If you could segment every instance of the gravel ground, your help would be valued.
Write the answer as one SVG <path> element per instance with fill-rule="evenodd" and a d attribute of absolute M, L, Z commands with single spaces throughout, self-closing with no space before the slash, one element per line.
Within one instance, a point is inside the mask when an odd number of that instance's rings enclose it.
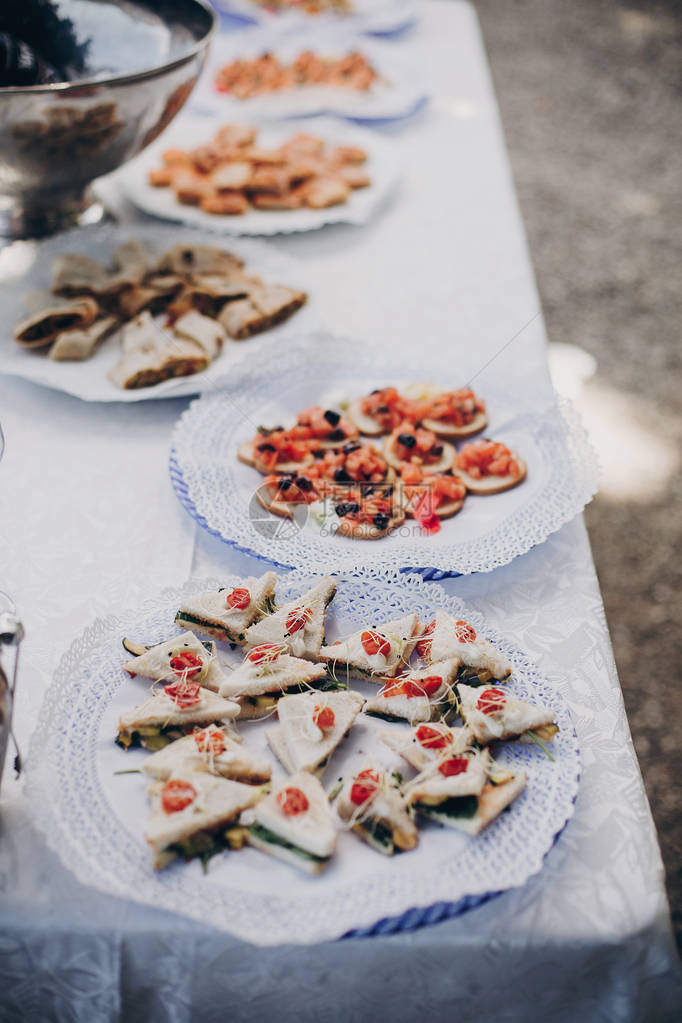
<path fill-rule="evenodd" d="M 603 489 L 586 516 L 632 732 L 661 844 L 676 935 L 682 946 L 682 751 L 679 734 L 682 717 L 682 599 L 682 528 L 680 460 L 682 421 L 679 327 L 682 318 L 680 200 L 682 173 L 682 118 L 680 112 L 682 37 L 682 3 L 610 3 L 596 0 L 477 0 L 541 297 L 550 341 L 579 346 L 595 357 L 597 369 L 579 400 L 603 460 Z"/>

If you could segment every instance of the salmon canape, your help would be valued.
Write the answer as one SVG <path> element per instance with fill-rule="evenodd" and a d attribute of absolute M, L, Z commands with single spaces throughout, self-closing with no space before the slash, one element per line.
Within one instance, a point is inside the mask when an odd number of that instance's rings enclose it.
<path fill-rule="evenodd" d="M 354 400 L 349 404 L 348 415 L 359 429 L 361 433 L 371 436 L 378 436 L 391 431 L 405 421 L 412 421 L 414 414 L 414 403 L 401 395 L 394 386 L 375 390 L 368 396 Z"/>
<path fill-rule="evenodd" d="M 399 471 L 406 465 L 417 465 L 425 475 L 445 472 L 453 467 L 457 450 L 452 445 L 439 439 L 433 431 L 413 426 L 408 422 L 403 422 L 385 440 L 383 450 L 384 456 L 389 465 Z"/>
<path fill-rule="evenodd" d="M 484 429 L 488 423 L 485 402 L 476 396 L 470 388 L 464 388 L 459 390 L 437 394 L 419 403 L 421 425 L 442 437 L 469 437 Z"/>
<path fill-rule="evenodd" d="M 471 493 L 479 495 L 495 494 L 513 488 L 526 478 L 527 470 L 525 463 L 516 452 L 501 443 L 482 438 L 462 446 L 457 453 L 455 466 L 453 470 Z"/>

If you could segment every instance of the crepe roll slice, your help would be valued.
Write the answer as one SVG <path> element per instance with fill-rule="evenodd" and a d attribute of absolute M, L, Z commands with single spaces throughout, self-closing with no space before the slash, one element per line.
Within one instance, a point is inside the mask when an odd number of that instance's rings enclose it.
<path fill-rule="evenodd" d="M 222 588 L 216 591 L 208 591 L 184 598 L 176 615 L 176 623 L 181 627 L 228 642 L 243 644 L 247 628 L 272 612 L 274 608 L 274 596 L 277 577 L 274 572 L 266 572 L 263 576 L 240 580 L 237 586 Z"/>
<path fill-rule="evenodd" d="M 531 742 L 535 736 L 542 742 L 551 742 L 559 729 L 555 722 L 555 712 L 549 708 L 532 704 L 498 688 L 474 688 L 459 684 L 458 691 L 461 704 L 460 716 L 471 729 L 477 742 L 483 745 L 499 740 L 526 738 Z"/>
<path fill-rule="evenodd" d="M 490 641 L 481 636 L 478 630 L 464 620 L 454 618 L 439 609 L 432 622 L 422 628 L 417 648 L 418 654 L 432 663 L 456 657 L 461 663 L 458 675 L 459 680 L 471 685 L 505 681 L 511 676 L 512 666 L 507 657 Z"/>
<path fill-rule="evenodd" d="M 389 721 L 400 721 L 405 720 L 412 724 L 445 718 L 456 709 L 457 699 L 453 685 L 460 664 L 455 658 L 426 668 L 408 672 L 388 680 L 376 696 L 369 699 L 364 708 L 366 714 Z"/>
<path fill-rule="evenodd" d="M 516 451 L 511 450 L 504 444 L 483 438 L 464 445 L 459 449 L 453 470 L 459 477 L 471 493 L 477 495 L 492 495 L 508 490 L 523 482 L 527 474 L 526 464 Z"/>
<path fill-rule="evenodd" d="M 188 244 L 178 243 L 166 251 L 157 262 L 153 272 L 160 274 L 168 273 L 184 275 L 203 274 L 228 274 L 243 267 L 243 260 L 234 254 L 216 246 L 201 244 Z"/>
<path fill-rule="evenodd" d="M 288 778 L 273 790 L 256 808 L 254 823 L 249 826 L 248 841 L 254 847 L 311 874 L 317 874 L 325 869 L 335 851 L 337 832 L 327 796 L 319 781 L 308 772 L 301 771 Z"/>
<path fill-rule="evenodd" d="M 131 325 L 127 325 L 122 332 L 123 355 L 118 363 L 108 371 L 108 377 L 113 384 L 122 389 L 137 389 L 155 385 L 168 379 L 196 374 L 207 369 L 210 361 L 205 352 L 196 342 L 166 335 L 149 320 L 149 325 L 143 330 L 135 331 L 135 341 L 130 336 Z"/>
<path fill-rule="evenodd" d="M 116 743 L 125 750 L 138 745 L 155 752 L 194 731 L 195 727 L 204 727 L 210 724 L 220 725 L 237 717 L 240 709 L 236 702 L 221 697 L 201 687 L 199 683 L 184 681 L 171 684 L 153 695 L 143 704 L 120 716 Z"/>
<path fill-rule="evenodd" d="M 175 336 L 198 343 L 210 360 L 215 359 L 220 352 L 226 337 L 226 333 L 223 327 L 214 320 L 201 314 L 195 310 L 186 313 L 175 321 L 173 329 Z"/>
<path fill-rule="evenodd" d="M 364 841 L 377 851 L 385 855 L 413 849 L 418 845 L 418 835 L 411 811 L 395 777 L 378 765 L 370 764 L 344 781 L 335 803 L 336 810 L 340 818 Z"/>
<path fill-rule="evenodd" d="M 411 805 L 423 817 L 475 836 L 499 816 L 521 793 L 526 783 L 526 774 L 495 766 L 487 749 L 473 754 L 447 755 L 428 767 L 408 785 L 407 794 Z"/>
<path fill-rule="evenodd" d="M 297 657 L 313 661 L 318 661 L 324 638 L 326 611 L 336 593 L 336 584 L 331 577 L 325 576 L 313 587 L 301 596 L 287 602 L 246 629 L 244 641 L 247 647 L 273 643 Z"/>
<path fill-rule="evenodd" d="M 269 329 L 288 319 L 304 305 L 307 300 L 307 293 L 280 285 L 261 285 L 248 288 L 248 296 L 234 301 L 228 301 L 217 318 L 230 337 L 236 340 L 242 340 Z"/>
<path fill-rule="evenodd" d="M 248 749 L 238 735 L 226 727 L 211 724 L 203 728 L 197 728 L 190 734 L 171 743 L 145 760 L 143 770 L 153 778 L 164 780 L 183 764 L 190 768 L 201 770 L 247 784 L 256 785 L 267 783 L 271 776 L 271 765 L 266 758 Z"/>
<path fill-rule="evenodd" d="M 177 636 L 147 648 L 139 648 L 137 644 L 125 638 L 123 642 L 126 649 L 138 654 L 123 664 L 124 670 L 133 677 L 138 676 L 162 683 L 182 681 L 186 680 L 198 683 L 203 687 L 217 693 L 227 677 L 218 659 L 215 644 L 211 642 L 205 643 L 200 640 L 189 630 Z"/>
<path fill-rule="evenodd" d="M 52 291 L 56 294 L 70 297 L 96 294 L 106 281 L 109 275 L 104 266 L 96 260 L 77 252 L 67 252 L 59 254 L 53 261 Z"/>
<path fill-rule="evenodd" d="M 91 358 L 103 340 L 114 331 L 119 322 L 116 317 L 108 316 L 97 320 L 88 327 L 65 331 L 59 334 L 50 349 L 48 354 L 50 359 L 58 361 L 83 361 Z"/>
<path fill-rule="evenodd" d="M 422 771 L 430 765 L 439 760 L 447 753 L 452 755 L 475 750 L 472 730 L 467 727 L 452 728 L 441 721 L 420 724 L 408 732 L 398 729 L 380 732 L 377 737 L 386 745 L 419 771 Z"/>
<path fill-rule="evenodd" d="M 323 688 L 332 681 L 327 678 L 325 665 L 313 663 L 287 654 L 280 645 L 268 643 L 253 647 L 246 655 L 242 664 L 231 672 L 221 687 L 221 695 L 239 703 L 239 719 L 255 719 L 271 715 L 276 710 L 279 699 L 287 692 L 304 692 L 309 689 Z"/>
<path fill-rule="evenodd" d="M 411 613 L 399 618 L 359 630 L 344 640 L 328 646 L 323 646 L 320 651 L 320 659 L 335 666 L 348 666 L 352 674 L 356 673 L 382 684 L 387 677 L 393 677 L 406 668 L 418 637 L 419 623 L 416 614 Z"/>
<path fill-rule="evenodd" d="M 54 304 L 22 320 L 15 328 L 14 336 L 17 343 L 26 348 L 37 348 L 46 347 L 52 343 L 58 335 L 64 331 L 86 328 L 94 322 L 99 312 L 98 303 L 89 296 L 62 303 L 56 300 Z"/>
<path fill-rule="evenodd" d="M 149 788 L 151 811 L 145 835 L 153 856 L 153 867 L 161 870 L 179 856 L 188 861 L 199 857 L 205 865 L 211 856 L 225 849 L 239 847 L 243 830 L 238 827 L 241 812 L 253 806 L 263 797 L 262 789 L 180 765 L 168 780 L 157 782 Z"/>
<path fill-rule="evenodd" d="M 364 698 L 358 693 L 350 691 L 310 693 L 282 697 L 278 703 L 278 714 L 279 724 L 266 732 L 267 743 L 288 772 L 293 773 L 302 769 L 320 776 L 328 765 L 331 756 L 348 734 L 363 706 Z"/>

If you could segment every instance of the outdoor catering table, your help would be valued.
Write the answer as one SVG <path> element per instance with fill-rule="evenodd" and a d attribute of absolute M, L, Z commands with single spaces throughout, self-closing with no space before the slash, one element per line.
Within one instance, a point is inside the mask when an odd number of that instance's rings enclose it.
<path fill-rule="evenodd" d="M 459 1019 L 660 1020 L 679 1018 L 679 980 L 656 836 L 628 728 L 585 528 L 579 517 L 540 546 L 497 571 L 443 582 L 535 658 L 569 702 L 582 750 L 582 778 L 574 815 L 538 874 L 527 883 L 459 916 L 418 930 L 309 946 L 254 947 L 197 922 L 84 888 L 47 848 L 8 762 L 0 818 L 1 935 L 0 940 L 0 1020 L 278 1020 L 282 1021 Z M 414 350 L 417 378 L 424 377 L 429 346 L 448 350 L 456 367 L 458 343 L 475 345 L 482 365 L 494 358 L 499 377 L 540 396 L 550 388 L 539 305 L 475 14 L 467 4 L 429 1 L 419 27 L 393 44 L 423 61 L 432 78 L 432 103 L 410 123 L 383 129 L 394 138 L 405 170 L 392 204 L 364 227 L 340 226 L 273 242 L 303 260 L 330 327 L 376 344 L 378 366 L 396 350 Z M 135 607 L 167 586 L 226 571 L 257 574 L 263 567 L 197 528 L 172 493 L 167 466 L 170 432 L 188 399 L 93 405 L 11 378 L 0 378 L 0 415 L 8 446 L 0 471 L 0 587 L 13 595 L 26 628 L 15 725 L 24 749 L 55 666 L 70 642 L 96 617 Z"/>

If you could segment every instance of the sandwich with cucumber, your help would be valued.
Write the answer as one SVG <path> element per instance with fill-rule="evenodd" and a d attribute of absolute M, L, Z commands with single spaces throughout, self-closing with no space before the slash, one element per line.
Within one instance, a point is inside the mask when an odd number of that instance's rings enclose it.
<path fill-rule="evenodd" d="M 248 830 L 248 842 L 253 846 L 310 874 L 318 874 L 326 868 L 335 851 L 337 833 L 328 798 L 318 779 L 308 772 L 300 771 L 286 779 L 259 803 L 255 811 L 255 818 Z"/>
<path fill-rule="evenodd" d="M 246 630 L 274 610 L 274 595 L 277 578 L 274 572 L 267 572 L 258 578 L 250 577 L 239 581 L 236 586 L 220 588 L 216 591 L 207 591 L 184 598 L 176 614 L 176 622 L 179 626 L 222 641 L 239 644 L 244 643 Z"/>

